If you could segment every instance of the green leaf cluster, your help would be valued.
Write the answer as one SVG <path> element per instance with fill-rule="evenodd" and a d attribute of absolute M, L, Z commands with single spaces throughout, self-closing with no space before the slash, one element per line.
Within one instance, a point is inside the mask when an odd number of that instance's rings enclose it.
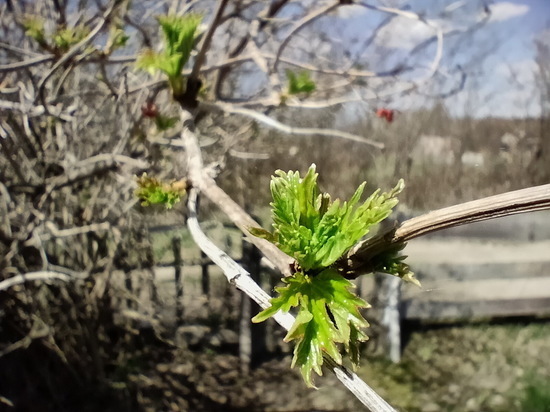
<path fill-rule="evenodd" d="M 25 17 L 22 23 L 25 30 L 25 34 L 36 41 L 41 46 L 51 51 L 54 50 L 62 52 L 68 51 L 71 47 L 79 42 L 89 34 L 89 28 L 82 24 L 72 27 L 58 27 L 56 31 L 52 34 L 46 33 L 44 19 L 41 17 L 29 15 Z"/>
<path fill-rule="evenodd" d="M 175 117 L 165 116 L 159 113 L 154 119 L 156 127 L 159 132 L 161 131 L 165 131 L 175 126 L 179 120 L 178 117 Z"/>
<path fill-rule="evenodd" d="M 117 27 L 116 25 L 112 25 L 110 30 L 109 37 L 106 48 L 107 55 L 117 49 L 125 47 L 127 43 L 130 38 L 121 27 Z"/>
<path fill-rule="evenodd" d="M 309 93 L 313 92 L 317 88 L 314 82 L 311 78 L 309 72 L 303 71 L 297 74 L 290 70 L 287 70 L 286 73 L 288 81 L 288 94 L 293 95 L 303 93 Z"/>
<path fill-rule="evenodd" d="M 318 192 L 316 166 L 312 164 L 304 178 L 297 172 L 277 171 L 271 180 L 273 232 L 260 229 L 250 229 L 252 234 L 266 239 L 277 245 L 281 250 L 296 259 L 298 264 L 296 272 L 290 277 L 283 279 L 285 286 L 276 289 L 278 296 L 271 300 L 272 306 L 258 314 L 252 321 L 259 322 L 272 316 L 279 311 L 287 312 L 298 306 L 297 318 L 284 340 L 296 342 L 292 364 L 298 366 L 307 385 L 312 386 L 312 372 L 322 375 L 323 356 L 328 356 L 338 363 L 342 363 L 341 346 L 356 366 L 359 360 L 359 343 L 369 337 L 361 330 L 369 325 L 358 310 L 370 306 L 351 291 L 353 284 L 339 273 L 335 263 L 375 226 L 389 215 L 398 202 L 397 197 L 404 187 L 402 179 L 390 192 L 382 193 L 378 189 L 365 200 L 361 201 L 366 183 L 362 183 L 347 202 L 337 199 L 332 202 L 329 194 Z M 377 255 L 371 263 L 372 268 L 397 275 L 409 280 L 414 279 L 399 253 L 404 245 L 397 245 Z"/>
<path fill-rule="evenodd" d="M 36 41 L 41 45 L 46 43 L 46 36 L 44 26 L 44 21 L 41 17 L 33 16 L 27 16 L 22 23 L 25 30 L 25 34 L 30 37 Z"/>
<path fill-rule="evenodd" d="M 181 73 L 190 56 L 194 44 L 196 31 L 202 20 L 202 16 L 194 14 L 188 14 L 181 16 L 171 15 L 161 16 L 157 18 L 162 30 L 164 43 L 163 51 L 157 53 L 149 49 L 141 53 L 136 63 L 137 67 L 146 70 L 153 75 L 157 71 L 161 71 L 167 75 L 171 87 L 174 94 L 178 95 L 183 93 L 183 82 L 181 77 Z"/>
<path fill-rule="evenodd" d="M 349 201 L 343 203 L 338 199 L 332 202 L 328 193 L 319 193 L 317 182 L 318 175 L 315 171 L 315 165 L 312 165 L 305 176 L 301 178 L 299 172 L 285 172 L 278 170 L 271 181 L 273 228 L 273 233 L 262 231 L 251 231 L 256 235 L 267 239 L 274 243 L 284 252 L 296 259 L 301 268 L 306 271 L 326 268 L 334 263 L 370 231 L 372 227 L 390 215 L 393 208 L 398 202 L 396 197 L 402 190 L 404 186 L 402 179 L 389 193 L 381 193 L 378 189 L 362 203 L 360 202 L 366 183 L 361 184 Z"/>
<path fill-rule="evenodd" d="M 300 272 L 291 277 L 284 279 L 286 286 L 275 289 L 280 295 L 272 300 L 272 306 L 253 318 L 253 322 L 260 322 L 272 316 L 279 310 L 287 312 L 294 307 L 299 306 L 299 310 L 294 324 L 285 337 L 285 341 L 297 340 L 292 361 L 292 366 L 298 365 L 305 381 L 308 386 L 313 386 L 312 371 L 322 376 L 323 355 L 327 354 L 340 365 L 342 362 L 339 345 L 342 344 L 356 367 L 359 361 L 359 342 L 367 340 L 367 336 L 361 329 L 370 326 L 358 310 L 369 307 L 368 303 L 349 291 L 354 285 L 339 274 L 335 269 L 329 268 L 314 277 Z"/>
<path fill-rule="evenodd" d="M 138 187 L 135 191 L 135 196 L 140 199 L 143 206 L 148 206 L 154 204 L 163 204 L 167 209 L 171 209 L 174 205 L 180 201 L 182 197 L 186 194 L 187 184 L 186 180 L 175 181 L 168 183 L 164 183 L 157 179 L 149 176 L 145 173 L 137 179 Z"/>
<path fill-rule="evenodd" d="M 53 43 L 58 49 L 64 52 L 68 51 L 72 46 L 78 43 L 82 40 L 89 34 L 89 29 L 83 25 L 79 25 L 72 28 L 70 27 L 62 28 L 58 30 L 54 34 L 52 38 Z"/>
<path fill-rule="evenodd" d="M 405 281 L 412 283 L 420 287 L 421 285 L 418 279 L 415 278 L 415 274 L 410 269 L 409 265 L 404 262 L 407 256 L 400 255 L 401 250 L 405 247 L 406 243 L 400 243 L 395 245 L 375 256 L 371 262 L 373 272 L 387 273 L 399 277 Z"/>

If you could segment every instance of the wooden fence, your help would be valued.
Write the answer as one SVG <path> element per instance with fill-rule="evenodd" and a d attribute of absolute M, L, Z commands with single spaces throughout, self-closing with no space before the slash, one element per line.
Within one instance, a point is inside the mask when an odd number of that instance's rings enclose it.
<path fill-rule="evenodd" d="M 369 300 L 373 300 L 378 321 L 384 331 L 381 341 L 392 361 L 399 361 L 401 349 L 401 323 L 411 321 L 434 322 L 526 316 L 550 316 L 550 236 L 548 211 L 534 214 L 533 220 L 525 220 L 526 216 L 506 218 L 476 226 L 471 230 L 453 229 L 428 238 L 411 241 L 406 250 L 408 261 L 423 284 L 423 288 L 402 284 L 401 280 L 388 276 L 379 277 L 375 283 L 370 276 L 359 282 L 359 292 Z M 163 283 L 173 295 L 175 321 L 179 326 L 190 321 L 185 304 L 208 305 L 217 292 L 212 287 L 212 263 L 203 255 L 198 259 L 186 259 L 182 254 L 182 239 L 176 235 L 171 241 L 173 261 L 154 268 L 155 278 L 154 291 Z M 250 319 L 260 309 L 244 295 L 238 294 L 240 298 L 238 332 L 239 352 L 244 370 L 275 347 L 272 323 L 251 325 Z M 263 288 L 271 293 L 280 276 L 261 264 L 261 254 L 249 243 L 243 240 L 240 262 Z M 188 273 L 193 271 L 195 280 L 200 279 L 200 288 L 186 291 Z M 224 303 L 217 310 L 229 310 Z"/>

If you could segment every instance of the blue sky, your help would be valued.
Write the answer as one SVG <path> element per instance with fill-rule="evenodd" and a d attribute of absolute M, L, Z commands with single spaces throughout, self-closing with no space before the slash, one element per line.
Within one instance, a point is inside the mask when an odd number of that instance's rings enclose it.
<path fill-rule="evenodd" d="M 443 72 L 452 73 L 458 64 L 468 73 L 468 79 L 463 91 L 446 101 L 453 115 L 496 116 L 538 116 L 540 112 L 534 74 L 536 70 L 534 42 L 536 38 L 550 42 L 550 0 L 531 0 L 521 1 L 507 0 L 490 2 L 491 18 L 487 23 L 475 32 L 446 38 L 444 42 L 444 55 L 441 66 Z M 434 31 L 422 23 L 401 17 L 395 19 L 379 33 L 378 45 L 384 48 L 367 52 L 361 59 L 369 63 L 369 67 L 376 70 L 387 69 L 393 60 L 406 56 L 415 45 L 432 36 Z M 409 0 L 407 4 L 411 10 L 422 15 L 442 27 L 445 33 L 471 26 L 480 14 L 479 2 L 472 0 Z M 383 19 L 384 15 L 353 6 L 341 9 L 340 16 L 344 18 L 339 27 L 331 28 L 344 39 L 360 39 Z M 405 96 L 388 103 L 403 110 L 423 104 L 418 97 Z M 435 46 L 426 49 L 422 64 L 427 65 L 435 52 Z M 389 0 L 381 3 L 398 7 L 407 7 L 403 1 Z M 448 75 L 448 85 L 453 84 L 452 75 Z M 377 59 L 376 52 L 386 56 Z M 441 90 L 431 89 L 436 92 Z"/>
<path fill-rule="evenodd" d="M 534 73 L 537 69 L 534 62 L 535 54 L 535 39 L 544 40 L 550 43 L 550 0 L 527 0 L 525 1 L 496 1 L 492 6 L 494 16 L 488 25 L 480 31 L 481 41 L 490 41 L 492 36 L 497 39 L 493 53 L 488 56 L 483 64 L 483 69 L 474 83 L 479 89 L 482 98 L 486 96 L 486 101 L 481 101 L 482 106 L 478 115 L 511 116 L 536 116 L 540 114 L 540 108 L 537 96 Z M 465 101 L 465 92 L 454 99 L 449 100 L 450 104 Z"/>

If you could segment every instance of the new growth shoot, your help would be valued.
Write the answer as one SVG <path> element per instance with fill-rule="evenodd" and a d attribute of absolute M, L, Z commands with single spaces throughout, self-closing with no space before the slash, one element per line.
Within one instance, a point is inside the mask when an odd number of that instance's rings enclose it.
<path fill-rule="evenodd" d="M 342 364 L 342 352 L 348 356 L 354 366 L 359 364 L 359 343 L 368 339 L 364 331 L 369 325 L 359 310 L 371 306 L 353 292 L 354 285 L 342 275 L 337 262 L 343 256 L 376 225 L 389 216 L 398 202 L 397 197 L 405 185 L 401 179 L 390 192 L 382 193 L 378 189 L 364 201 L 360 202 L 366 183 L 361 184 L 349 201 L 331 200 L 329 193 L 319 193 L 314 164 L 303 178 L 296 172 L 277 171 L 271 181 L 273 229 L 271 233 L 262 229 L 250 229 L 252 234 L 267 239 L 296 260 L 295 274 L 282 280 L 286 285 L 275 289 L 279 295 L 271 300 L 272 306 L 253 318 L 253 322 L 262 322 L 280 310 L 286 312 L 297 307 L 296 321 L 285 337 L 285 341 L 295 341 L 294 355 L 291 366 L 298 366 L 307 385 L 313 386 L 312 371 L 322 375 L 323 354 L 329 355 L 337 364 Z M 396 250 L 379 257 L 373 268 L 383 267 L 385 271 L 409 279 L 413 278 Z"/>

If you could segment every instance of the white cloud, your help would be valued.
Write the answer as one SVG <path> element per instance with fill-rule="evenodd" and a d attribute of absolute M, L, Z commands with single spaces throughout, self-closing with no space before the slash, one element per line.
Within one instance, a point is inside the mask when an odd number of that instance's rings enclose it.
<path fill-rule="evenodd" d="M 364 7 L 357 5 L 350 5 L 348 6 L 340 7 L 338 8 L 336 13 L 338 17 L 346 19 L 351 18 L 355 18 L 360 17 L 366 14 L 368 10 Z"/>
<path fill-rule="evenodd" d="M 378 45 L 389 48 L 404 49 L 410 49 L 434 36 L 437 33 L 435 27 L 439 27 L 444 34 L 458 28 L 453 22 L 446 20 L 441 20 L 433 19 L 429 20 L 430 25 L 423 22 L 402 17 L 396 17 L 380 31 L 379 35 L 376 41 Z"/>
<path fill-rule="evenodd" d="M 389 48 L 405 49 L 409 49 L 433 36 L 435 32 L 434 29 L 421 22 L 400 17 L 394 19 L 391 23 L 387 25 L 380 31 L 377 43 L 382 46 Z"/>
<path fill-rule="evenodd" d="M 491 15 L 490 20 L 492 22 L 500 22 L 524 15 L 529 12 L 529 6 L 510 2 L 500 2 L 490 6 Z"/>

